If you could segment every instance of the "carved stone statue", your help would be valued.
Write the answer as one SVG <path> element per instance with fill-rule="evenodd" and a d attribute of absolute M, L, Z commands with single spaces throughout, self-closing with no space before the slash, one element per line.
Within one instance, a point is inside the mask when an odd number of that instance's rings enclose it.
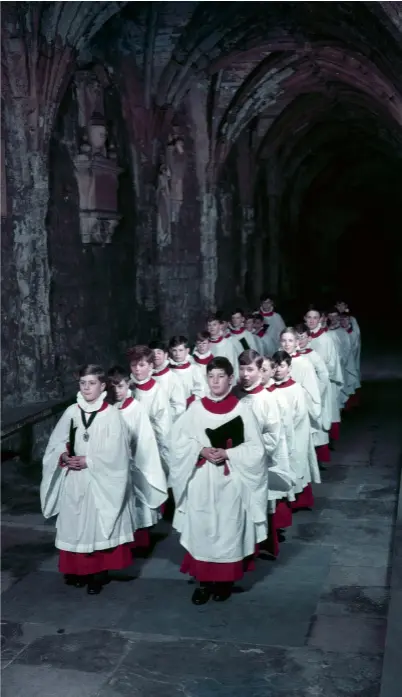
<path fill-rule="evenodd" d="M 159 169 L 157 189 L 157 234 L 158 242 L 161 247 L 169 245 L 171 242 L 171 195 L 170 188 L 171 174 L 169 168 L 164 164 L 162 164 Z"/>
<path fill-rule="evenodd" d="M 178 223 L 180 211 L 184 198 L 183 193 L 183 185 L 186 166 L 186 156 L 184 148 L 184 139 L 180 136 L 174 135 L 169 138 L 166 154 L 166 164 L 171 174 L 170 181 L 171 223 Z"/>
<path fill-rule="evenodd" d="M 94 155 L 99 155 L 106 156 L 106 143 L 108 134 L 104 117 L 99 112 L 93 113 L 88 126 L 88 139 L 91 146 L 93 156 Z"/>

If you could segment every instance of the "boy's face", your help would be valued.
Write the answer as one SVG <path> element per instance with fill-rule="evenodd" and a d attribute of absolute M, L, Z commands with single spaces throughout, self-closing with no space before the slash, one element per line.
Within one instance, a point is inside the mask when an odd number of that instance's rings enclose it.
<path fill-rule="evenodd" d="M 263 321 L 258 318 L 259 319 L 254 319 L 254 328 L 255 332 L 259 332 L 263 327 L 264 326 Z"/>
<path fill-rule="evenodd" d="M 128 381 L 123 379 L 117 385 L 113 385 L 117 401 L 121 401 L 125 400 L 128 394 L 129 390 L 129 385 Z"/>
<path fill-rule="evenodd" d="M 347 311 L 348 309 L 347 304 L 343 301 L 339 301 L 336 303 L 336 307 L 338 311 L 342 313 Z"/>
<path fill-rule="evenodd" d="M 302 333 L 304 334 L 298 334 L 297 336 L 299 348 L 303 350 L 308 347 L 309 341 L 310 339 L 308 334 L 306 333 Z"/>
<path fill-rule="evenodd" d="M 287 379 L 290 373 L 290 367 L 285 360 L 281 363 L 276 365 L 275 368 L 275 379 L 279 381 L 283 381 Z"/>
<path fill-rule="evenodd" d="M 202 354 L 207 354 L 209 351 L 209 340 L 205 338 L 206 339 L 200 339 L 196 340 L 196 349 L 199 354 L 204 355 Z"/>
<path fill-rule="evenodd" d="M 224 335 L 227 332 L 229 323 L 227 320 L 222 320 L 220 323 L 221 330 Z"/>
<path fill-rule="evenodd" d="M 144 359 L 141 359 L 140 361 L 130 364 L 131 372 L 135 379 L 140 382 L 150 377 L 153 369 L 153 365 Z"/>
<path fill-rule="evenodd" d="M 89 403 L 95 402 L 106 388 L 106 384 L 100 382 L 98 375 L 87 375 L 79 378 L 79 388 L 82 395 L 85 400 Z"/>
<path fill-rule="evenodd" d="M 243 315 L 239 312 L 238 313 L 234 313 L 231 318 L 232 326 L 236 329 L 240 328 L 243 324 L 244 323 L 244 319 Z"/>
<path fill-rule="evenodd" d="M 153 349 L 153 353 L 154 363 L 155 368 L 159 368 L 161 366 L 166 362 L 167 358 L 167 353 L 161 349 Z"/>
<path fill-rule="evenodd" d="M 328 314 L 328 318 L 329 324 L 331 328 L 337 328 L 340 326 L 339 315 L 337 312 L 332 312 Z"/>
<path fill-rule="evenodd" d="M 350 318 L 346 316 L 344 316 L 340 318 L 340 324 L 344 329 L 348 329 L 351 325 Z"/>
<path fill-rule="evenodd" d="M 296 351 L 297 347 L 297 342 L 295 336 L 291 333 L 286 332 L 282 335 L 280 340 L 281 348 L 286 351 L 290 355 Z"/>
<path fill-rule="evenodd" d="M 319 312 L 312 310 L 308 312 L 307 312 L 304 318 L 306 324 L 308 328 L 312 331 L 313 331 L 317 328 L 320 323 L 320 318 L 321 320 L 320 314 Z"/>
<path fill-rule="evenodd" d="M 230 389 L 233 380 L 233 376 L 228 376 L 224 370 L 216 368 L 207 373 L 207 379 L 210 391 L 212 395 L 217 397 L 225 395 Z"/>
<path fill-rule="evenodd" d="M 260 370 L 255 363 L 248 365 L 240 365 L 239 367 L 240 381 L 243 387 L 249 388 L 256 384 L 260 379 Z"/>
<path fill-rule="evenodd" d="M 264 386 L 266 386 L 270 380 L 274 377 L 275 370 L 272 366 L 270 360 L 266 359 L 265 359 L 262 366 L 260 373 L 261 383 Z"/>
<path fill-rule="evenodd" d="M 249 331 L 249 332 L 253 332 L 254 328 L 254 322 L 253 318 L 247 318 L 245 321 L 245 329 Z"/>
<path fill-rule="evenodd" d="M 261 307 L 263 311 L 268 313 L 273 311 L 274 307 L 274 305 L 272 299 L 268 298 L 266 299 L 264 299 L 261 304 Z"/>
<path fill-rule="evenodd" d="M 221 333 L 221 323 L 217 320 L 211 320 L 210 322 L 209 320 L 207 327 L 208 327 L 208 331 L 210 334 L 212 338 L 218 338 Z"/>
<path fill-rule="evenodd" d="M 183 343 L 179 345 L 171 348 L 170 350 L 170 354 L 172 358 L 176 363 L 180 363 L 185 362 L 188 356 L 189 350 Z"/>

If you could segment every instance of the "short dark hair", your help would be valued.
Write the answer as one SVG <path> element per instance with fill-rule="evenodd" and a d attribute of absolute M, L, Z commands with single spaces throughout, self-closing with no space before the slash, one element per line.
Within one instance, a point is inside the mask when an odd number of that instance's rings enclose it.
<path fill-rule="evenodd" d="M 298 335 L 299 334 L 305 334 L 310 335 L 311 332 L 305 323 L 297 323 L 294 328 Z"/>
<path fill-rule="evenodd" d="M 267 300 L 272 300 L 270 301 L 274 302 L 274 296 L 273 294 L 268 292 L 269 291 L 264 291 L 260 296 L 260 302 L 263 302 Z"/>
<path fill-rule="evenodd" d="M 174 335 L 169 341 L 168 347 L 170 351 L 170 349 L 183 345 L 187 348 L 188 348 L 188 339 L 183 335 Z"/>
<path fill-rule="evenodd" d="M 236 314 L 241 314 L 244 318 L 244 312 L 242 308 L 238 307 L 235 308 L 235 309 L 231 311 L 231 316 L 235 315 Z"/>
<path fill-rule="evenodd" d="M 164 352 L 165 353 L 167 353 L 167 348 L 165 343 L 161 340 L 154 340 L 149 343 L 149 348 L 152 350 L 160 350 Z"/>
<path fill-rule="evenodd" d="M 129 370 L 119 365 L 113 365 L 109 370 L 107 375 L 109 383 L 113 385 L 118 385 L 122 380 L 129 382 L 130 378 Z"/>
<path fill-rule="evenodd" d="M 322 310 L 320 310 L 318 305 L 313 303 L 309 303 L 308 307 L 305 314 L 306 314 L 311 311 L 317 312 L 321 317 L 322 313 Z"/>
<path fill-rule="evenodd" d="M 106 375 L 105 371 L 101 365 L 95 364 L 84 364 L 79 368 L 78 373 L 78 379 L 86 376 L 93 375 L 97 377 L 101 383 L 106 383 Z"/>
<path fill-rule="evenodd" d="M 256 351 L 252 349 L 249 349 L 244 351 L 240 354 L 238 359 L 239 365 L 244 366 L 250 365 L 255 363 L 260 370 L 263 363 L 264 357 L 262 356 Z"/>
<path fill-rule="evenodd" d="M 198 331 L 196 335 L 196 341 L 201 341 L 210 340 L 210 333 L 207 331 Z"/>
<path fill-rule="evenodd" d="M 226 374 L 229 377 L 233 376 L 234 372 L 233 365 L 226 357 L 218 356 L 212 359 L 207 366 L 206 370 L 208 374 L 215 369 L 223 370 Z"/>
<path fill-rule="evenodd" d="M 138 345 L 129 349 L 127 352 L 128 359 L 130 364 L 137 363 L 143 360 L 152 365 L 154 364 L 153 353 L 149 346 L 145 345 Z"/>
<path fill-rule="evenodd" d="M 214 321 L 222 322 L 222 313 L 217 311 L 218 312 L 212 312 L 207 315 L 206 322 L 208 323 Z"/>
<path fill-rule="evenodd" d="M 264 318 L 262 314 L 258 312 L 254 312 L 253 314 L 253 318 L 254 320 L 258 320 L 262 322 L 264 322 Z"/>
<path fill-rule="evenodd" d="M 291 357 L 286 351 L 282 350 L 278 350 L 273 354 L 272 359 L 275 365 L 279 365 L 284 362 L 285 362 L 290 366 L 292 362 L 292 358 Z"/>

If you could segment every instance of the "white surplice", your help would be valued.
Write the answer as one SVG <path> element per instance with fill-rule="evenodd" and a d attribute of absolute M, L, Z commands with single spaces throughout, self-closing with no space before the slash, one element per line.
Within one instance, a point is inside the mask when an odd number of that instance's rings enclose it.
<path fill-rule="evenodd" d="M 254 350 L 258 352 L 257 344 L 254 335 L 243 327 L 240 329 L 235 329 L 232 327 L 230 327 L 231 336 L 230 339 L 235 350 L 237 358 L 244 351 L 249 349 Z"/>
<path fill-rule="evenodd" d="M 338 349 L 341 361 L 344 381 L 340 395 L 340 405 L 342 409 L 351 395 L 355 393 L 356 388 L 360 384 L 356 364 L 355 357 L 353 353 L 351 339 L 350 335 L 343 327 L 339 326 L 338 328 L 330 330 L 330 335 L 338 344 Z"/>
<path fill-rule="evenodd" d="M 167 485 L 165 473 L 163 469 L 155 436 L 150 420 L 144 408 L 138 401 L 129 396 L 122 402 L 116 404 L 126 426 L 131 456 L 130 460 L 131 470 L 131 507 L 135 529 L 150 527 L 156 523 L 161 516 L 158 509 L 167 500 Z"/>
<path fill-rule="evenodd" d="M 241 401 L 251 408 L 259 426 L 265 448 L 268 471 L 268 501 L 280 500 L 289 493 L 296 483 L 294 475 L 290 467 L 285 428 L 282 422 L 278 402 L 275 395 L 259 384 L 250 389 L 244 391 Z"/>
<path fill-rule="evenodd" d="M 168 476 L 169 471 L 170 453 L 170 448 L 172 424 L 171 411 L 168 396 L 164 389 L 152 378 L 140 382 L 135 380 L 131 375 L 132 381 L 131 387 L 133 396 L 141 403 L 149 417 L 155 436 L 162 465 L 166 476 Z"/>
<path fill-rule="evenodd" d="M 354 324 L 352 323 L 350 328 L 346 330 L 349 336 L 351 344 L 355 370 L 355 391 L 361 387 L 361 370 L 360 363 L 361 349 L 361 345 L 360 330 L 355 328 Z"/>
<path fill-rule="evenodd" d="M 206 393 L 205 380 L 202 372 L 199 366 L 194 362 L 187 360 L 181 363 L 178 363 L 170 359 L 170 367 L 173 372 L 181 383 L 183 388 L 186 400 L 187 402 L 192 396 L 200 400 Z"/>
<path fill-rule="evenodd" d="M 340 423 L 339 395 L 343 384 L 343 375 L 339 355 L 335 345 L 328 332 L 319 325 L 316 331 L 310 333 L 310 342 L 311 348 L 315 350 L 321 357 L 327 368 L 329 376 L 331 388 L 331 423 Z"/>
<path fill-rule="evenodd" d="M 274 352 L 279 349 L 280 341 L 280 336 L 281 332 L 285 329 L 285 324 L 283 319 L 279 313 L 273 311 L 269 313 L 264 312 L 260 307 L 259 314 L 263 315 L 264 323 L 267 327 L 266 332 L 274 348 Z"/>
<path fill-rule="evenodd" d="M 310 420 L 304 391 L 301 385 L 297 383 L 291 378 L 283 382 L 275 384 L 275 393 L 278 400 L 282 403 L 283 409 L 289 411 L 291 415 L 293 423 L 293 437 L 294 439 L 293 448 L 289 453 L 291 466 L 296 476 L 296 484 L 294 489 L 294 493 L 299 493 L 311 482 L 321 482 L 317 459 L 311 433 Z"/>
<path fill-rule="evenodd" d="M 199 369 L 203 376 L 205 383 L 205 390 L 206 390 L 205 394 L 208 395 L 209 393 L 209 387 L 207 379 L 207 367 L 210 362 L 214 357 L 212 352 L 208 350 L 207 354 L 201 354 L 195 349 L 191 358 L 195 365 L 197 365 Z"/>
<path fill-rule="evenodd" d="M 319 428 L 321 421 L 321 398 L 319 386 L 315 371 L 310 361 L 304 355 L 297 351 L 291 355 L 292 360 L 291 367 L 291 377 L 302 386 L 305 392 L 305 396 L 312 430 L 315 431 Z"/>
<path fill-rule="evenodd" d="M 181 382 L 175 373 L 170 368 L 168 361 L 166 361 L 164 365 L 153 371 L 152 376 L 156 383 L 161 386 L 168 396 L 171 412 L 171 417 L 173 424 L 177 419 L 186 409 L 186 399 L 184 389 Z"/>
<path fill-rule="evenodd" d="M 175 498 L 176 508 L 173 525 L 180 533 L 180 543 L 196 560 L 220 563 L 236 562 L 255 553 L 255 544 L 267 538 L 267 504 L 268 474 L 265 462 L 265 451 L 255 418 L 251 410 L 232 395 L 228 395 L 218 403 L 207 397 L 195 402 L 173 427 L 173 453 L 171 471 L 171 482 Z M 244 429 L 244 443 L 235 447 L 226 449 L 228 456 L 228 474 L 223 466 L 217 466 L 207 461 L 197 467 L 201 450 L 211 445 L 205 429 L 215 429 L 237 417 L 241 419 Z M 213 413 L 214 409 L 225 413 Z"/>
<path fill-rule="evenodd" d="M 312 365 L 316 375 L 318 382 L 321 400 L 321 409 L 320 428 L 313 432 L 313 441 L 315 446 L 326 445 L 329 441 L 329 432 L 332 421 L 331 394 L 331 387 L 327 368 L 323 360 L 315 349 L 307 348 L 303 350 L 299 349 L 299 352 L 309 360 Z"/>
<path fill-rule="evenodd" d="M 129 481 L 130 459 L 124 424 L 117 410 L 103 402 L 105 393 L 94 403 L 88 404 L 78 392 L 77 403 L 67 408 L 51 434 L 43 459 L 43 473 L 40 491 L 42 511 L 45 519 L 57 515 L 55 544 L 58 549 L 79 553 L 86 553 L 113 548 L 121 544 L 133 541 L 133 529 L 129 501 Z M 75 454 L 86 457 L 87 468 L 77 471 L 60 466 L 60 456 L 67 451 L 72 420 L 75 429 Z M 81 415 L 83 410 L 88 423 L 91 412 L 97 412 L 96 417 L 88 429 L 89 441 L 84 440 L 85 429 Z"/>
<path fill-rule="evenodd" d="M 232 342 L 231 342 L 230 338 L 225 338 L 221 336 L 216 339 L 210 338 L 210 350 L 214 357 L 223 357 L 227 358 L 230 362 L 233 368 L 234 372 L 234 379 L 236 383 L 239 376 L 239 371 L 237 355 Z"/>

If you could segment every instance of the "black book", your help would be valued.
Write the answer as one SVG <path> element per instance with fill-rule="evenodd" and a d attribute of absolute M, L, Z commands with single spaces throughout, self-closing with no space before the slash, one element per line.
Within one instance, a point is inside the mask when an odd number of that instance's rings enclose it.
<path fill-rule="evenodd" d="M 74 457 L 75 455 L 75 438 L 77 429 L 78 428 L 74 426 L 74 421 L 72 418 L 70 422 L 69 437 L 69 453 L 70 457 Z"/>
<path fill-rule="evenodd" d="M 239 340 L 244 350 L 249 350 L 250 348 L 248 342 L 247 343 L 246 339 L 243 338 Z"/>
<path fill-rule="evenodd" d="M 216 429 L 209 428 L 205 429 L 206 434 L 210 441 L 212 447 L 226 449 L 229 447 L 235 447 L 244 443 L 244 425 L 242 417 L 238 416 L 233 419 L 224 423 Z"/>

